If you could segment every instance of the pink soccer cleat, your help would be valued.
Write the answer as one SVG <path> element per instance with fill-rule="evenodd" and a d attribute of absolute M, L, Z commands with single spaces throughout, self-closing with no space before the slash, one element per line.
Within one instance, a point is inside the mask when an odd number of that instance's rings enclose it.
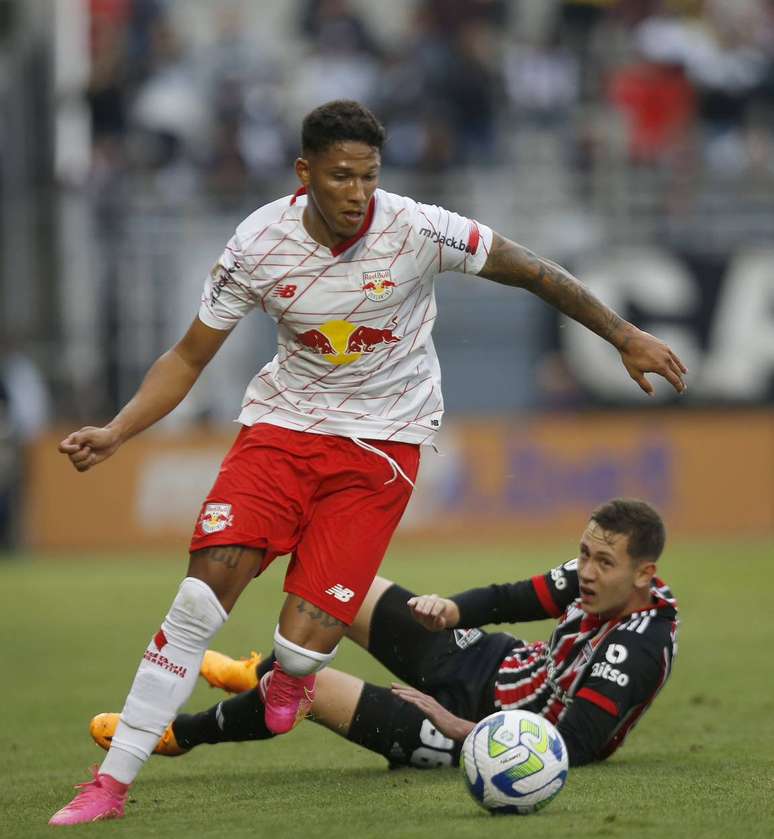
<path fill-rule="evenodd" d="M 98 774 L 98 769 L 95 765 L 91 770 L 94 778 L 75 787 L 80 790 L 72 801 L 53 815 L 48 823 L 52 825 L 71 825 L 124 817 L 124 804 L 128 795 L 129 785 L 118 782 L 108 774 Z"/>
<path fill-rule="evenodd" d="M 275 660 L 272 670 L 262 676 L 259 688 L 265 707 L 265 722 L 270 731 L 276 734 L 287 733 L 309 714 L 315 695 L 315 675 L 296 677 L 286 674 Z"/>

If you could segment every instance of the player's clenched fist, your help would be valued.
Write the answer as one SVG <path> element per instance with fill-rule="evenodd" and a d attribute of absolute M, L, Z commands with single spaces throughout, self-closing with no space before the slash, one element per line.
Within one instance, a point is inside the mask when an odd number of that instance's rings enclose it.
<path fill-rule="evenodd" d="M 458 607 L 453 601 L 436 594 L 413 596 L 407 602 L 413 616 L 422 626 L 431 631 L 438 631 L 454 627 L 458 624 L 460 616 Z"/>
<path fill-rule="evenodd" d="M 117 430 L 106 427 L 85 427 L 72 433 L 59 443 L 58 449 L 61 453 L 66 454 L 75 468 L 79 471 L 84 472 L 111 456 L 122 443 Z"/>

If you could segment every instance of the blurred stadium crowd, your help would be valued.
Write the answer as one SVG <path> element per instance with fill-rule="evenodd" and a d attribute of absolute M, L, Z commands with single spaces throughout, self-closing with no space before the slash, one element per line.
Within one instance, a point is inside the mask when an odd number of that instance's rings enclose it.
<path fill-rule="evenodd" d="M 0 0 L 0 543 L 17 517 L 23 445 L 55 422 L 90 423 L 106 420 L 130 397 L 153 359 L 176 340 L 194 315 L 203 276 L 241 217 L 293 188 L 300 119 L 314 106 L 336 97 L 367 102 L 387 125 L 384 186 L 479 218 L 574 270 L 625 315 L 671 341 L 691 367 L 691 389 L 684 405 L 761 404 L 774 401 L 774 351 L 766 342 L 768 303 L 774 294 L 774 0 L 312 0 Z M 531 297 L 450 277 L 437 285 L 441 315 L 435 329 L 449 413 L 502 415 L 510 412 L 629 404 L 631 384 L 611 370 L 606 359 Z M 230 339 L 192 395 L 173 415 L 179 424 L 232 418 L 246 380 L 275 350 L 272 326 L 257 319 Z"/>
<path fill-rule="evenodd" d="M 286 39 L 256 43 L 244 17 L 261 13 L 248 5 L 213 6 L 210 39 L 203 47 L 191 49 L 177 27 L 173 0 L 92 0 L 91 69 L 86 90 L 94 142 L 93 177 L 107 183 L 124 173 L 177 174 L 168 186 L 191 187 L 193 181 L 217 192 L 245 191 L 271 177 L 297 155 L 298 118 L 316 104 L 334 98 L 354 98 L 368 103 L 386 122 L 390 139 L 384 158 L 388 165 L 438 173 L 460 165 L 484 165 L 508 160 L 510 136 L 534 127 L 562 135 L 567 166 L 586 167 L 600 145 L 622 142 L 629 162 L 640 166 L 700 169 L 704 163 L 720 174 L 735 175 L 746 170 L 774 173 L 774 1 L 765 0 L 546 0 L 537 5 L 500 0 L 414 0 L 404 8 L 402 30 L 385 38 L 360 4 L 342 0 L 298 0 Z M 619 121 L 620 131 L 608 131 L 611 121 Z"/>

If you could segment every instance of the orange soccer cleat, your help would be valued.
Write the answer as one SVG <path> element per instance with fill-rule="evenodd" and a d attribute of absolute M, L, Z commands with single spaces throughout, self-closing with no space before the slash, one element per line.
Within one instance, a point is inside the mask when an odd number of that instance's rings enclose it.
<path fill-rule="evenodd" d="M 213 650 L 206 650 L 199 674 L 212 686 L 219 688 L 230 693 L 240 693 L 255 688 L 258 683 L 258 676 L 257 669 L 263 659 L 260 653 L 252 651 L 248 658 L 237 660 Z"/>
<path fill-rule="evenodd" d="M 89 730 L 94 742 L 106 751 L 110 748 L 112 739 L 121 717 L 118 713 L 102 713 L 91 719 Z M 187 753 L 188 749 L 184 749 L 177 743 L 171 724 L 160 739 L 154 750 L 154 754 L 173 757 Z"/>

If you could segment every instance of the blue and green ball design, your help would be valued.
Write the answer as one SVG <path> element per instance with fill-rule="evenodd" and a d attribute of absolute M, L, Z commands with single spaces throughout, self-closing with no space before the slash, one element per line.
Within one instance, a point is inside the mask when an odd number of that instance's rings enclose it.
<path fill-rule="evenodd" d="M 525 711 L 512 710 L 498 712 L 485 718 L 470 732 L 463 745 L 460 765 L 469 792 L 476 802 L 491 813 L 531 814 L 547 806 L 561 791 L 565 784 L 568 772 L 567 750 L 561 736 L 552 724 L 538 715 Z"/>

